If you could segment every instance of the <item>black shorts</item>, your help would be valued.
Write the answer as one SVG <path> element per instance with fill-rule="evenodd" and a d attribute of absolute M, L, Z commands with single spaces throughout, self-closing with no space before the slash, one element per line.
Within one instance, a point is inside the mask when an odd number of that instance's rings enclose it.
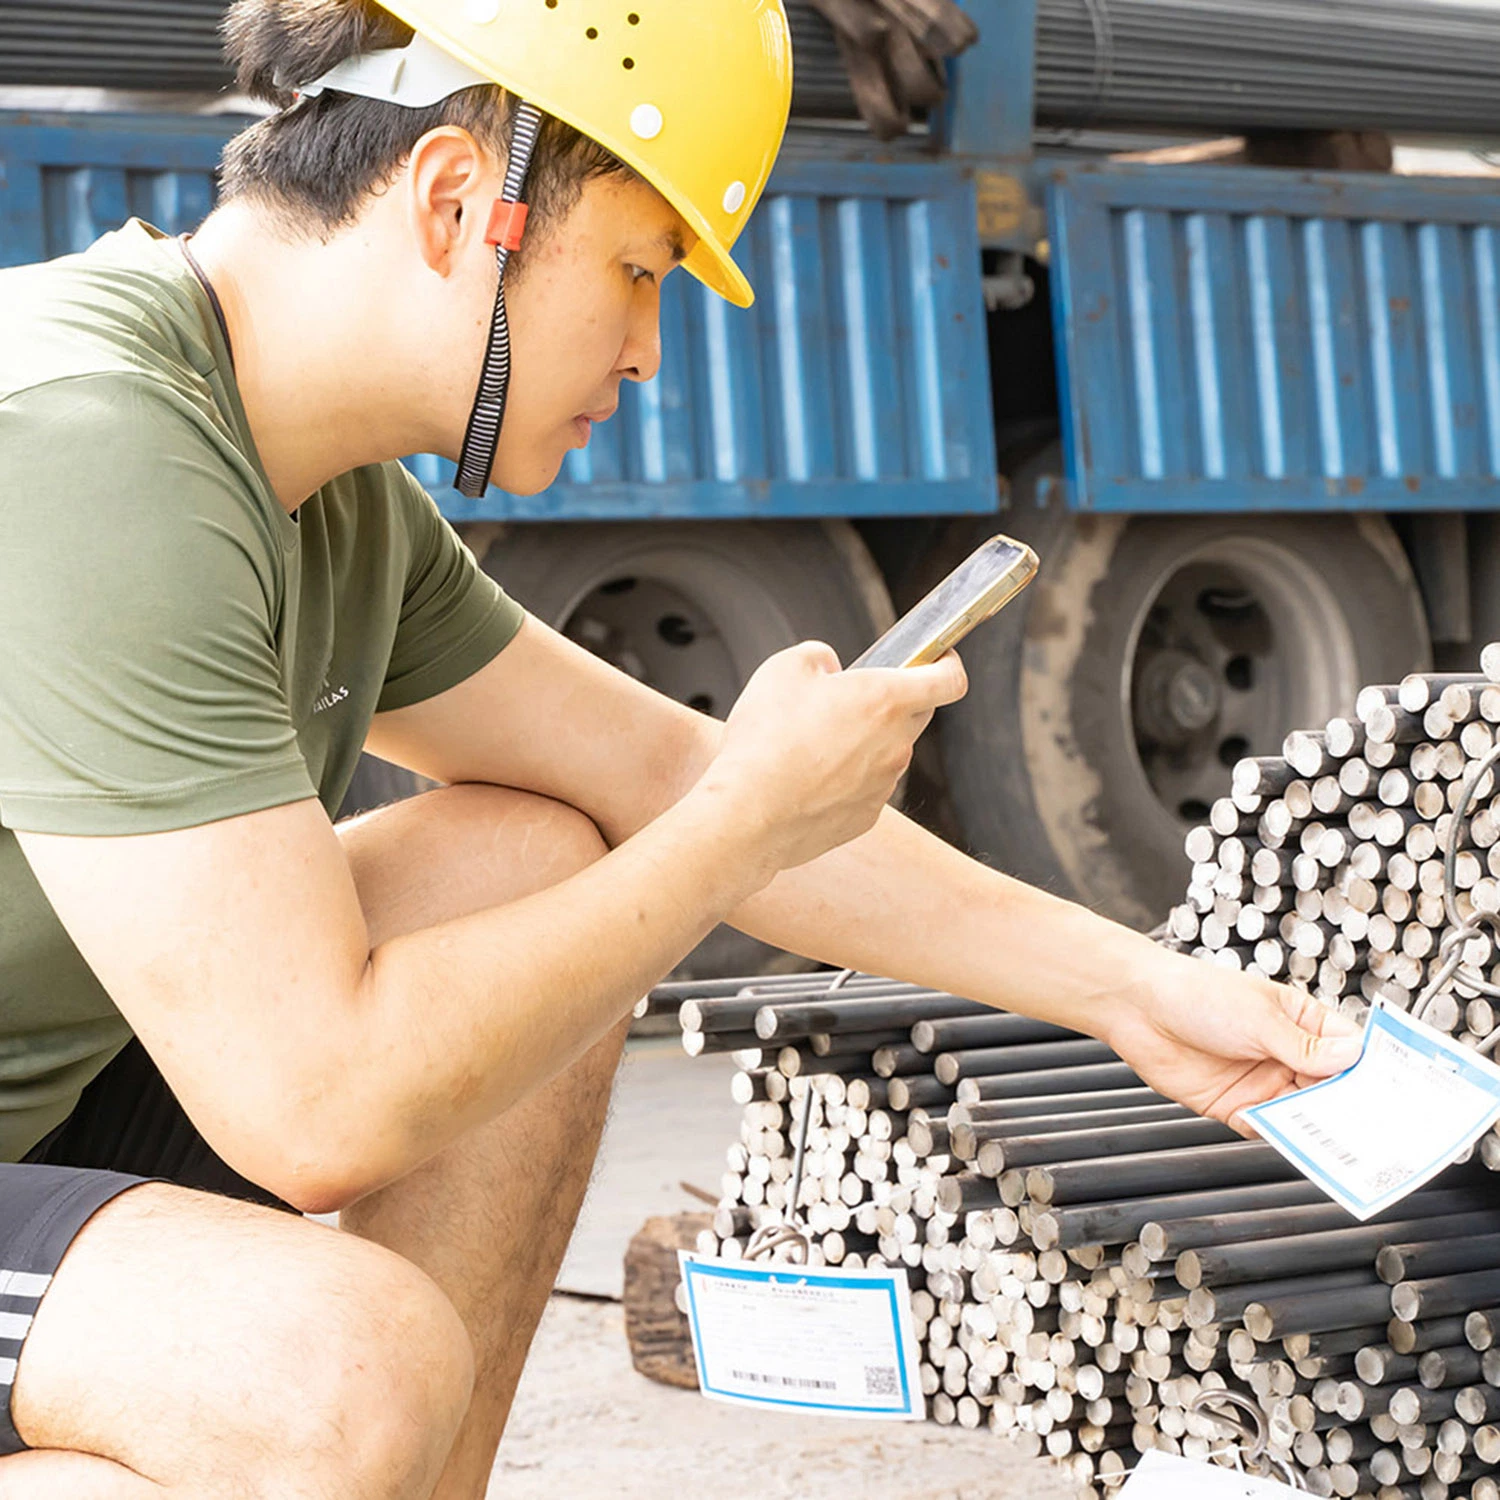
<path fill-rule="evenodd" d="M 119 1194 L 146 1181 L 166 1181 L 294 1212 L 285 1202 L 237 1174 L 214 1153 L 189 1120 L 142 1045 L 133 1039 L 85 1090 L 72 1114 L 29 1152 L 22 1164 L 0 1164 L 0 1457 L 25 1449 L 10 1417 L 10 1398 L 18 1361 L 32 1318 L 70 1244 L 96 1211 Z"/>

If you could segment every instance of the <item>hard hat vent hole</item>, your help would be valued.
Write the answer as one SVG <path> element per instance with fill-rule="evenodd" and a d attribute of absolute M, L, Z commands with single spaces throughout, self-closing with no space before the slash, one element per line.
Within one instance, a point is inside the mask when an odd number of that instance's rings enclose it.
<path fill-rule="evenodd" d="M 633 69 L 635 65 L 634 58 L 627 57 L 622 60 L 622 67 L 627 70 Z"/>
<path fill-rule="evenodd" d="M 546 8 L 554 10 L 558 7 L 558 0 L 545 0 Z"/>
<path fill-rule="evenodd" d="M 640 24 L 640 19 L 639 15 L 635 13 L 632 13 L 627 16 L 627 24 L 634 26 Z"/>
<path fill-rule="evenodd" d="M 599 34 L 597 28 L 593 27 L 589 27 L 586 31 L 586 37 L 590 40 L 597 39 Z"/>

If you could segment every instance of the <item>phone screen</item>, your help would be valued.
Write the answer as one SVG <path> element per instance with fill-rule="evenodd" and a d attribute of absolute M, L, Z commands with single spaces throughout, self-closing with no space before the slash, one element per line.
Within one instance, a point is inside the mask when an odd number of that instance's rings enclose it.
<path fill-rule="evenodd" d="M 908 666 L 938 659 L 976 625 L 993 615 L 1030 582 L 1039 563 L 1032 549 L 1003 535 L 990 538 L 853 663 L 850 668 Z"/>

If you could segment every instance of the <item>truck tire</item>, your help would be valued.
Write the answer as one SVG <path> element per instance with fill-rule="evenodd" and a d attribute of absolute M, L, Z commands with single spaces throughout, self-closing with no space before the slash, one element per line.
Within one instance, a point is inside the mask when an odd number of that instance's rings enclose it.
<path fill-rule="evenodd" d="M 969 698 L 940 716 L 943 761 L 953 813 L 972 852 L 1000 868 L 1143 929 L 1160 922 L 1186 879 L 1182 836 L 1229 787 L 1229 767 L 1243 755 L 1277 754 L 1285 732 L 1350 712 L 1360 685 L 1394 681 L 1430 662 L 1430 648 L 1420 594 L 1394 532 L 1381 516 L 1242 516 L 1132 517 L 1069 514 L 1059 506 L 1029 507 L 1039 468 L 1014 485 L 1019 504 L 1000 524 L 1037 548 L 1043 567 L 1033 587 L 962 650 L 972 682 Z M 996 525 L 955 522 L 925 569 L 930 584 Z"/>
<path fill-rule="evenodd" d="M 767 656 L 806 639 L 825 640 L 847 663 L 895 619 L 888 591 L 863 542 L 848 522 L 651 522 L 531 524 L 504 528 L 481 559 L 485 570 L 534 615 L 638 679 L 717 718 L 726 716 L 749 676 Z M 722 927 L 677 972 L 692 978 L 755 972 L 786 963 L 784 954 Z"/>
<path fill-rule="evenodd" d="M 825 640 L 847 662 L 895 618 L 875 563 L 848 522 L 760 522 L 531 524 L 507 528 L 482 558 L 483 568 L 534 614 L 616 666 L 678 700 L 720 718 L 726 716 L 747 679 L 765 657 L 805 639 Z"/>

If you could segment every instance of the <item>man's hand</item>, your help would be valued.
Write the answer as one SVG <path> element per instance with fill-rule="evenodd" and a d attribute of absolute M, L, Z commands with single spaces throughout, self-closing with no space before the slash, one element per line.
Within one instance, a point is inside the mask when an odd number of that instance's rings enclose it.
<path fill-rule="evenodd" d="M 1199 1112 L 1251 1132 L 1234 1118 L 1242 1110 L 1351 1067 L 1361 1051 L 1359 1028 L 1303 991 L 1164 951 L 1111 1017 L 1106 1039 L 1150 1086 Z"/>
<path fill-rule="evenodd" d="M 954 652 L 930 666 L 841 672 L 831 647 L 808 642 L 772 656 L 752 677 L 727 721 L 722 747 L 700 782 L 700 788 L 731 798 L 765 834 L 766 857 L 772 872 L 801 865 L 869 831 L 909 765 L 914 744 L 939 706 L 958 700 L 968 688 L 964 669 Z"/>

